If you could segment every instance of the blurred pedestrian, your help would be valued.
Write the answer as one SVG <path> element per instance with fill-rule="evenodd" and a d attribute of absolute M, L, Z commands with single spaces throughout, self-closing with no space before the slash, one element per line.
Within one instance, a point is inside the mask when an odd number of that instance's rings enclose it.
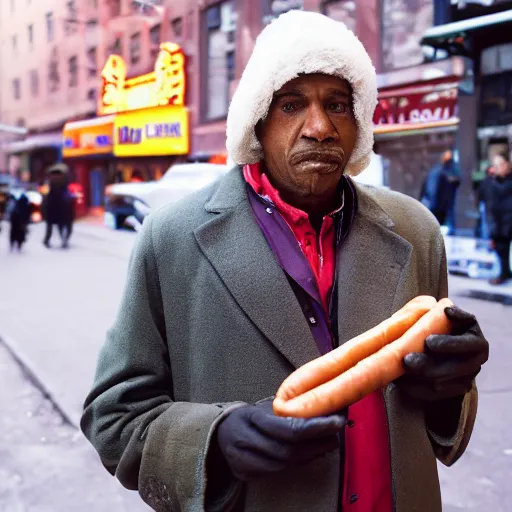
<path fill-rule="evenodd" d="M 56 164 L 48 170 L 49 190 L 43 201 L 43 215 L 46 222 L 46 233 L 43 243 L 47 248 L 51 247 L 50 242 L 53 230 L 53 226 L 57 226 L 59 231 L 63 248 L 67 248 L 72 231 L 74 216 L 74 199 L 68 188 L 68 183 L 67 166 L 64 164 Z"/>
<path fill-rule="evenodd" d="M 16 247 L 20 252 L 24 243 L 25 243 L 32 211 L 30 202 L 28 197 L 23 190 L 16 190 L 11 193 L 8 201 L 6 215 L 10 223 L 10 250 L 14 251 Z"/>
<path fill-rule="evenodd" d="M 439 225 L 416 201 L 396 192 L 357 184 L 352 178 L 370 165 L 373 143 L 373 113 L 377 99 L 376 72 L 361 42 L 342 24 L 317 13 L 291 10 L 263 29 L 230 105 L 227 121 L 227 149 L 237 166 L 215 184 L 150 215 L 144 223 L 130 265 L 128 281 L 118 315 L 100 355 L 94 385 L 86 400 L 81 427 L 98 451 L 105 467 L 129 489 L 137 489 L 153 510 L 282 512 L 391 511 L 441 512 L 441 498 L 435 456 L 449 466 L 462 455 L 469 440 L 476 415 L 477 395 L 474 378 L 487 358 L 488 344 L 474 316 L 456 307 L 445 309 L 452 332 L 426 338 L 427 354 L 408 354 L 403 361 L 405 378 L 372 393 L 341 412 L 305 419 L 274 416 L 271 397 L 293 370 L 381 322 L 419 293 L 440 298 L 448 295 L 446 261 Z"/>
<path fill-rule="evenodd" d="M 508 153 L 497 154 L 493 159 L 492 172 L 490 177 L 486 179 L 485 186 L 482 193 L 486 206 L 487 217 L 489 225 L 490 236 L 492 243 L 500 262 L 500 275 L 489 282 L 494 285 L 499 285 L 505 283 L 508 279 L 512 278 L 512 274 L 510 266 L 510 249 L 512 238 L 512 171 Z"/>
<path fill-rule="evenodd" d="M 478 219 L 477 226 L 475 230 L 475 236 L 484 240 L 488 240 L 490 237 L 489 225 L 487 211 L 488 195 L 492 182 L 495 178 L 495 168 L 490 164 L 485 171 L 485 177 L 478 184 L 476 188 L 476 192 L 478 212 Z"/>
<path fill-rule="evenodd" d="M 446 225 L 448 228 L 448 234 L 453 235 L 455 231 L 456 201 L 456 196 L 457 190 L 460 184 L 460 172 L 454 160 L 452 150 L 447 150 L 442 154 L 440 164 L 435 165 L 428 174 L 423 185 L 420 197 L 420 201 L 434 214 L 440 225 Z"/>

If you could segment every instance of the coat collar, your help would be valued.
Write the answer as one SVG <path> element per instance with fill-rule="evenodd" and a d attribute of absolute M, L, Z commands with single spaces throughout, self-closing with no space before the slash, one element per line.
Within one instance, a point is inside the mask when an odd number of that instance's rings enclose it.
<path fill-rule="evenodd" d="M 240 167 L 236 167 L 224 177 L 210 199 L 205 204 L 205 209 L 215 215 L 195 230 L 195 236 L 202 251 L 215 269 L 240 307 L 265 336 L 295 368 L 320 355 L 313 336 L 293 291 L 254 218 L 247 196 L 246 186 Z M 373 197 L 369 189 L 356 184 L 359 206 L 350 233 L 338 253 L 338 330 L 341 343 L 372 327 L 389 316 L 393 310 L 396 291 L 405 271 L 412 252 L 412 245 L 393 231 L 394 222 Z"/>

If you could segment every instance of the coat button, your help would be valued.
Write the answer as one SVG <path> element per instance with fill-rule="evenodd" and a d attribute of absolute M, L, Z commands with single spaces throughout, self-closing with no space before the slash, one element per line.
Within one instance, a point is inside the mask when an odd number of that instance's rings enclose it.
<path fill-rule="evenodd" d="M 350 504 L 354 504 L 359 498 L 358 494 L 355 493 L 351 495 L 349 499 Z"/>
<path fill-rule="evenodd" d="M 314 316 L 310 316 L 312 317 L 308 317 L 310 318 L 308 319 L 311 324 L 314 325 L 318 322 L 317 321 L 315 317 Z"/>
<path fill-rule="evenodd" d="M 347 426 L 351 428 L 354 427 L 355 423 L 355 421 L 353 420 L 348 420 L 347 422 Z"/>
<path fill-rule="evenodd" d="M 269 207 L 267 208 L 266 209 L 266 213 L 271 214 L 273 213 L 273 210 Z"/>

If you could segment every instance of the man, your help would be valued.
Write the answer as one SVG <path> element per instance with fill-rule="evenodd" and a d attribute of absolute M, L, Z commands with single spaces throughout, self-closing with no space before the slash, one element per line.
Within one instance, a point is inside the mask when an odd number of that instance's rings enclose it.
<path fill-rule="evenodd" d="M 344 25 L 314 13 L 291 11 L 269 25 L 260 35 L 231 104 L 227 122 L 227 147 L 231 159 L 240 164 L 219 182 L 181 202 L 154 213 L 147 220 L 131 261 L 127 288 L 117 318 L 101 353 L 94 387 L 86 401 L 81 427 L 98 451 L 105 467 L 130 489 L 138 489 L 143 499 L 157 511 L 252 511 L 334 512 L 340 509 L 362 511 L 441 511 L 441 504 L 435 457 L 450 465 L 462 454 L 469 439 L 476 414 L 476 390 L 473 381 L 488 353 L 488 345 L 473 316 L 456 308 L 446 310 L 453 325 L 453 335 L 429 337 L 427 354 L 410 354 L 405 358 L 406 377 L 331 416 L 304 420 L 273 416 L 271 397 L 291 371 L 382 321 L 416 295 L 427 294 L 442 298 L 448 291 L 443 241 L 436 221 L 418 202 L 395 193 L 355 185 L 346 173 L 356 174 L 368 165 L 373 142 L 372 117 L 377 95 L 375 71 L 362 45 Z"/>
<path fill-rule="evenodd" d="M 55 164 L 48 169 L 49 183 L 49 190 L 43 201 L 43 212 L 46 223 L 46 231 L 43 243 L 45 247 L 50 248 L 50 243 L 54 224 L 57 225 L 61 239 L 63 249 L 69 248 L 69 241 L 72 231 L 74 216 L 74 200 L 68 188 L 68 167 L 64 164 Z"/>
<path fill-rule="evenodd" d="M 440 165 L 436 165 L 429 173 L 424 183 L 420 199 L 431 211 L 441 225 L 448 224 L 449 230 L 449 234 L 453 234 L 455 227 L 455 206 L 457 189 L 460 184 L 460 174 L 455 162 L 451 151 L 447 150 L 442 154 Z"/>
<path fill-rule="evenodd" d="M 512 172 L 508 154 L 504 153 L 496 155 L 493 159 L 493 177 L 487 180 L 483 194 L 486 205 L 491 240 L 500 262 L 500 275 L 489 282 L 494 285 L 500 285 L 505 283 L 508 279 L 512 278 L 512 274 L 510 266 L 510 246 L 512 239 Z"/>

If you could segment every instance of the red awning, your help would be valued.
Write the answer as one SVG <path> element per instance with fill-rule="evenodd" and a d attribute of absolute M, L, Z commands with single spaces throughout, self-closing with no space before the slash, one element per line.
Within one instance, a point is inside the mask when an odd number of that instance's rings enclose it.
<path fill-rule="evenodd" d="M 380 134 L 401 132 L 408 133 L 433 129 L 452 129 L 459 123 L 458 112 L 458 81 L 454 79 L 446 80 L 440 81 L 424 82 L 399 88 L 379 90 L 379 101 L 374 114 L 374 131 L 376 135 Z"/>

